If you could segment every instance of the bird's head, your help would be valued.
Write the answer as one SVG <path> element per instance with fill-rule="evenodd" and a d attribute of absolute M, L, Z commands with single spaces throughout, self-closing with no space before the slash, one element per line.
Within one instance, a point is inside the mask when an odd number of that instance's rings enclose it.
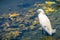
<path fill-rule="evenodd" d="M 43 9 L 38 9 L 37 12 L 38 13 L 44 12 Z"/>

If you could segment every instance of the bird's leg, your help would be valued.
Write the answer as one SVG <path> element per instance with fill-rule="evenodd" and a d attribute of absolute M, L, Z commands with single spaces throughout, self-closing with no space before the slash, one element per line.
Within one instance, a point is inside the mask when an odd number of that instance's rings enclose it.
<path fill-rule="evenodd" d="M 42 31 L 42 35 L 45 35 L 46 33 L 44 29 Z"/>
<path fill-rule="evenodd" d="M 49 35 L 48 32 L 49 34 L 49 29 L 45 26 L 43 26 L 43 34 L 45 35 Z"/>
<path fill-rule="evenodd" d="M 47 34 L 48 33 L 44 30 L 43 32 L 45 36 Z"/>

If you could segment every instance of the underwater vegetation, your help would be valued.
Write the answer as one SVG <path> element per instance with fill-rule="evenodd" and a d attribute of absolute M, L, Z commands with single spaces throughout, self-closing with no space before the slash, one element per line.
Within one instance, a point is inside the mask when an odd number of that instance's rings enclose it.
<path fill-rule="evenodd" d="M 7 7 L 8 9 L 5 8 L 4 10 L 3 7 L 0 7 L 0 40 L 60 40 L 60 5 L 59 2 L 60 0 L 56 0 L 56 2 L 55 1 L 50 1 L 49 0 L 48 1 L 46 0 L 46 1 L 35 0 L 34 3 L 31 3 L 32 2 L 32 0 L 31 1 L 27 1 L 27 2 L 21 0 L 19 1 L 16 1 L 16 0 L 11 2 L 10 4 L 8 2 Z M 42 8 L 45 12 L 47 16 L 48 16 L 51 22 L 53 28 L 56 28 L 57 31 L 56 31 L 56 34 L 54 36 L 46 36 L 44 34 L 42 34 L 42 29 L 41 29 L 41 26 L 40 26 L 39 19 L 38 19 L 38 13 L 36 11 L 38 8 Z M 8 5 L 10 5 L 9 8 L 8 8 Z M 12 2 L 15 2 L 15 4 L 13 3 Z M 4 3 L 4 6 L 6 6 Z M 3 5 L 0 5 L 3 6 Z M 12 5 L 14 5 L 12 6 Z M 10 8 L 10 7 L 12 7 Z M 20 9 L 20 8 L 22 8 Z M 1 1 L 2 2 L 2 1 Z M 16 2 L 15 1 L 16 1 Z M 13 6 L 14 6 L 14 7 Z M 16 8 L 15 8 L 16 7 Z M 6 10 L 5 10 L 6 9 Z M 6 12 L 5 12 L 6 11 Z"/>

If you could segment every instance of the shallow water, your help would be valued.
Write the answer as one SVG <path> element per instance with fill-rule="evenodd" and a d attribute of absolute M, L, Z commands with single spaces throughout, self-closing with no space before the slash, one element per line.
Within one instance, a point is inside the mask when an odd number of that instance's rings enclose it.
<path fill-rule="evenodd" d="M 42 40 L 42 39 L 45 40 L 45 39 L 47 40 L 50 39 L 51 40 L 51 37 L 53 40 L 56 40 L 57 39 L 57 40 L 60 39 L 60 32 L 59 31 L 60 31 L 60 9 L 57 9 L 59 11 L 55 13 L 55 12 L 46 15 L 50 18 L 53 28 L 56 28 L 57 31 L 56 31 L 56 34 L 54 36 L 48 36 L 46 37 L 46 36 L 44 36 L 44 34 L 43 35 L 41 30 L 39 30 L 39 27 L 42 27 L 39 25 L 39 23 L 34 23 L 34 21 L 38 20 L 36 18 L 37 18 L 37 15 L 39 15 L 36 13 L 36 10 L 34 10 L 32 12 L 35 12 L 35 13 L 33 13 L 31 14 L 31 12 L 28 12 L 28 10 L 32 9 L 33 8 L 34 9 L 34 8 L 37 8 L 37 6 L 34 6 L 34 4 L 41 4 L 41 3 L 44 3 L 46 0 L 0 0 L 0 15 L 1 15 L 0 17 L 0 24 L 1 26 L 0 26 L 0 32 L 1 33 L 0 36 L 1 36 L 0 39 L 2 38 L 2 39 L 13 40 L 13 39 L 16 39 L 16 40 Z M 20 14 L 20 16 L 18 16 L 12 21 L 11 18 L 9 18 L 9 16 L 6 18 L 6 15 L 8 15 L 9 13 L 12 13 L 15 12 Z M 14 34 L 15 31 L 17 31 L 17 34 L 19 33 L 19 35 L 17 36 L 16 37 L 15 36 L 16 34 Z M 32 25 L 32 27 L 34 26 L 35 27 L 34 29 L 30 29 L 30 27 Z M 55 1 L 55 0 L 51 0 L 54 1 L 58 4 L 60 3 Z M 17 21 L 17 19 L 22 18 L 21 20 Z M 26 26 L 26 28 L 29 28 L 27 30 L 24 30 Z M 27 14 L 30 16 L 26 17 Z M 5 24 L 7 22 L 8 24 Z M 10 26 L 7 26 L 9 24 Z M 11 28 L 11 29 L 8 29 L 8 28 Z M 22 32 L 22 33 L 19 33 L 19 32 Z M 40 9 L 41 7 L 39 7 Z M 5 15 L 5 14 L 7 14 Z M 2 18 L 1 17 L 2 16 Z M 39 22 L 37 21 L 37 22 Z M 52 6 L 51 6 L 52 7 Z M 3 16 L 2 15 L 3 15 Z M 31 16 L 30 15 L 31 15 Z M 27 21 L 26 20 L 27 20 Z M 15 37 L 15 38 L 14 37 Z M 48 37 L 48 38 L 47 38 Z"/>

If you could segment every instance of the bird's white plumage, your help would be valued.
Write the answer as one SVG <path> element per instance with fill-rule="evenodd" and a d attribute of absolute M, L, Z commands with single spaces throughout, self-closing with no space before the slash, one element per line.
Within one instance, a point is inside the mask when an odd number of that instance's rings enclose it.
<path fill-rule="evenodd" d="M 56 31 L 52 29 L 50 21 L 48 17 L 47 17 L 42 9 L 38 9 L 37 11 L 39 14 L 38 15 L 39 21 L 43 29 L 50 35 L 53 35 L 51 34 L 55 32 Z"/>

